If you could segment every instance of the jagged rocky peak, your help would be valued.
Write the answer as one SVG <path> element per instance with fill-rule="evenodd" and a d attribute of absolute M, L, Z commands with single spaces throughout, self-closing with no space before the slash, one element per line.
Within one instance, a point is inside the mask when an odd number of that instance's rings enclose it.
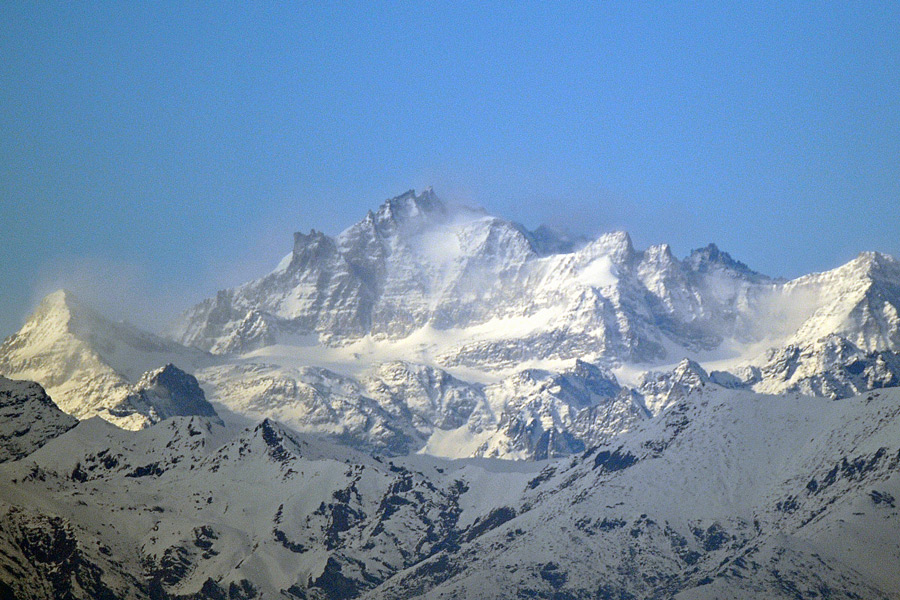
<path fill-rule="evenodd" d="M 700 364 L 688 358 L 683 358 L 674 369 L 674 374 L 679 381 L 687 381 L 701 383 L 709 382 L 709 378 L 707 373 Z"/>
<path fill-rule="evenodd" d="M 642 382 L 664 381 L 671 385 L 678 384 L 684 385 L 692 389 L 701 387 L 710 381 L 709 375 L 700 364 L 688 358 L 683 358 L 671 371 L 663 372 L 651 372 L 645 373 L 642 377 Z"/>
<path fill-rule="evenodd" d="M 622 388 L 614 374 L 608 369 L 599 365 L 576 359 L 574 367 L 564 372 L 565 376 L 576 378 L 584 388 L 588 392 L 595 396 L 611 398 L 616 396 L 620 392 Z"/>
<path fill-rule="evenodd" d="M 627 232 L 607 233 L 571 252 L 562 239 L 545 227 L 532 233 L 520 225 L 468 209 L 443 204 L 430 189 L 420 193 L 411 191 L 389 200 L 334 238 L 316 231 L 296 235 L 293 253 L 271 274 L 219 295 L 189 311 L 177 335 L 182 342 L 221 354 L 242 354 L 314 334 L 322 345 L 348 347 L 367 337 L 377 347 L 419 335 L 424 358 L 396 345 L 396 355 L 373 352 L 374 360 L 412 359 L 448 368 L 465 366 L 489 373 L 525 362 L 541 368 L 547 360 L 585 358 L 591 361 L 660 362 L 670 347 L 675 356 L 718 349 L 727 342 L 743 349 L 768 339 L 772 346 L 801 345 L 830 332 L 839 333 L 864 350 L 900 350 L 900 274 L 894 275 L 896 260 L 872 252 L 839 269 L 787 282 L 762 276 L 711 244 L 679 259 L 665 243 L 637 251 Z M 435 330 L 459 332 L 451 336 L 433 336 Z"/>
<path fill-rule="evenodd" d="M 637 270 L 638 276 L 649 291 L 662 300 L 664 304 L 670 311 L 681 310 L 686 314 L 693 314 L 696 310 L 696 300 L 681 263 L 674 256 L 668 244 L 657 244 L 649 247 L 641 253 L 641 258 Z"/>
<path fill-rule="evenodd" d="M 410 190 L 396 197 L 386 200 L 375 212 L 369 210 L 363 220 L 348 228 L 338 236 L 338 243 L 342 250 L 350 250 L 361 245 L 371 245 L 376 238 L 388 238 L 401 233 L 415 233 L 424 228 L 447 221 L 454 211 L 446 206 L 429 186 L 418 196 L 414 190 Z"/>
<path fill-rule="evenodd" d="M 685 358 L 671 371 L 650 371 L 641 376 L 638 386 L 639 393 L 643 395 L 645 405 L 653 414 L 657 415 L 673 404 L 694 391 L 704 387 L 711 381 L 708 373 L 695 361 Z"/>
<path fill-rule="evenodd" d="M 246 429 L 203 459 L 205 465 L 211 472 L 218 472 L 224 468 L 228 469 L 239 468 L 241 463 L 253 463 L 257 467 L 252 470 L 255 477 L 267 477 L 266 470 L 274 465 L 278 472 L 287 464 L 302 456 L 301 447 L 307 443 L 297 441 L 280 423 L 270 418 L 265 418 L 257 424 Z"/>
<path fill-rule="evenodd" d="M 64 433 L 78 424 L 78 420 L 62 412 L 49 397 L 41 386 L 35 382 L 10 379 L 0 376 L 0 462 L 17 459 L 29 454 L 50 440 Z"/>
<path fill-rule="evenodd" d="M 287 429 L 278 422 L 270 418 L 266 418 L 254 427 L 249 436 L 249 448 L 258 450 L 264 448 L 267 456 L 277 462 L 282 463 L 302 456 L 301 445 Z M 242 436 L 246 440 L 248 436 Z"/>
<path fill-rule="evenodd" d="M 375 220 L 381 225 L 386 225 L 390 223 L 399 224 L 417 218 L 426 217 L 443 216 L 447 215 L 447 208 L 434 192 L 432 188 L 428 187 L 422 193 L 417 195 L 414 189 L 409 190 L 403 194 L 384 202 L 375 214 Z"/>
<path fill-rule="evenodd" d="M 336 244 L 330 237 L 319 231 L 312 229 L 308 235 L 301 232 L 294 232 L 294 240 L 292 266 L 296 268 L 304 268 L 311 263 L 315 261 L 325 259 L 336 253 Z"/>
<path fill-rule="evenodd" d="M 196 378 L 170 363 L 161 368 L 146 372 L 131 389 L 126 398 L 108 411 L 113 420 L 121 419 L 147 427 L 166 419 L 181 416 L 197 416 L 209 418 L 218 423 L 221 422 L 214 408 L 206 399 L 205 395 Z"/>
<path fill-rule="evenodd" d="M 216 412 L 210 403 L 206 400 L 205 395 L 196 378 L 170 363 L 161 368 L 145 373 L 135 386 L 136 390 L 154 398 L 154 404 L 161 414 L 165 414 L 164 418 L 171 416 L 193 416 L 216 417 Z"/>
<path fill-rule="evenodd" d="M 692 250 L 690 254 L 684 261 L 685 266 L 693 272 L 702 274 L 723 270 L 754 279 L 768 279 L 768 277 L 751 269 L 745 264 L 732 258 L 728 253 L 720 250 L 713 242 L 704 247 Z"/>
<path fill-rule="evenodd" d="M 654 263 L 667 266 L 675 264 L 676 260 L 669 244 L 663 243 L 649 246 L 646 250 L 643 251 L 643 262 L 650 263 Z"/>
<path fill-rule="evenodd" d="M 797 392 L 809 395 L 842 398 L 862 393 L 868 390 L 900 385 L 900 355 L 891 351 L 865 351 L 842 336 L 830 334 L 808 344 L 788 346 L 769 350 L 761 365 L 746 367 L 740 370 L 745 385 L 763 393 Z"/>

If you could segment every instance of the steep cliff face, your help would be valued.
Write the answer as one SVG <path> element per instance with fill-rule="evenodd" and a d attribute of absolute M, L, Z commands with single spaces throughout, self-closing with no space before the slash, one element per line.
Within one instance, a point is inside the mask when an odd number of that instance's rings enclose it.
<path fill-rule="evenodd" d="M 437 348 L 442 363 L 488 367 L 534 359 L 604 355 L 634 362 L 664 357 L 667 340 L 689 348 L 711 348 L 734 331 L 739 302 L 769 280 L 711 247 L 679 262 L 664 245 L 637 252 L 626 233 L 612 233 L 578 246 L 547 229 L 531 232 L 519 225 L 470 209 L 448 208 L 429 190 L 417 196 L 413 191 L 390 200 L 333 240 L 319 232 L 296 234 L 293 251 L 275 272 L 238 288 L 226 290 L 189 311 L 175 335 L 180 341 L 218 353 L 245 352 L 302 334 L 315 334 L 324 344 L 341 345 L 368 335 L 375 340 L 400 340 L 426 330 L 458 333 L 456 341 Z M 715 287 L 716 299 L 706 298 Z"/>
<path fill-rule="evenodd" d="M 665 243 L 638 251 L 625 232 L 608 233 L 594 240 L 573 241 L 546 228 L 533 231 L 473 209 L 449 207 L 428 190 L 418 195 L 411 191 L 392 199 L 335 238 L 316 231 L 295 235 L 293 250 L 272 274 L 224 292 L 188 311 L 174 336 L 180 341 L 219 354 L 245 354 L 279 345 L 320 344 L 324 351 L 378 355 L 377 361 L 401 359 L 490 374 L 532 366 L 545 367 L 577 359 L 615 364 L 673 364 L 682 357 L 725 356 L 762 366 L 761 349 L 809 346 L 829 335 L 838 335 L 865 352 L 900 351 L 900 267 L 894 258 L 870 252 L 833 271 L 805 276 L 792 281 L 774 280 L 752 270 L 711 243 L 679 261 Z"/>

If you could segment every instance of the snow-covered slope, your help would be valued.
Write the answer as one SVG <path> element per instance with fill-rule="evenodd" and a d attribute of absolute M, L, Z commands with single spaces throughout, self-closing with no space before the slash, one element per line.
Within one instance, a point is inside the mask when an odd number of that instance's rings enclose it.
<path fill-rule="evenodd" d="M 33 382 L 11 380 L 0 376 L 0 462 L 17 459 L 29 454 L 41 446 L 47 441 L 69 430 L 77 424 L 77 420 L 59 410 L 40 385 Z"/>
<path fill-rule="evenodd" d="M 783 290 L 785 301 L 801 312 L 809 315 L 786 342 L 795 346 L 810 345 L 828 334 L 839 335 L 866 352 L 888 350 L 900 352 L 900 264 L 897 259 L 877 252 L 863 252 L 854 260 L 832 271 L 805 276 L 785 284 Z"/>
<path fill-rule="evenodd" d="M 257 419 L 271 416 L 302 432 L 329 434 L 354 447 L 397 455 L 418 451 L 453 458 L 473 456 L 538 460 L 579 451 L 615 436 L 651 414 L 641 405 L 641 398 L 621 389 L 613 375 L 594 365 L 578 362 L 574 368 L 560 373 L 526 369 L 489 386 L 464 382 L 438 368 L 397 361 L 373 366 L 360 380 L 317 367 L 292 368 L 249 362 L 212 367 L 197 372 L 213 398 L 233 412 Z"/>
<path fill-rule="evenodd" d="M 637 251 L 626 233 L 618 232 L 575 242 L 544 228 L 534 232 L 477 210 L 447 206 L 430 190 L 395 197 L 335 238 L 316 232 L 295 235 L 293 250 L 272 273 L 201 303 L 186 315 L 176 337 L 216 355 L 106 320 L 63 291 L 47 296 L 23 328 L 0 345 L 0 374 L 40 382 L 66 412 L 81 418 L 97 415 L 133 430 L 173 415 L 210 413 L 201 394 L 158 393 L 140 386 L 164 365 L 173 363 L 195 374 L 210 400 L 244 418 L 274 417 L 301 431 L 327 433 L 358 447 L 399 454 L 420 451 L 451 457 L 482 456 L 535 459 L 576 452 L 623 432 L 642 419 L 661 412 L 689 390 L 708 383 L 772 393 L 792 391 L 839 398 L 900 382 L 900 264 L 891 257 L 869 252 L 835 270 L 786 281 L 769 279 L 710 244 L 679 261 L 665 244 Z M 590 388 L 592 376 L 609 383 L 602 393 Z M 581 377 L 588 364 L 606 374 Z"/>
<path fill-rule="evenodd" d="M 765 393 L 776 393 L 794 391 L 806 394 L 836 398 L 848 397 L 869 390 L 900 385 L 900 354 L 890 351 L 879 351 L 865 352 L 843 337 L 831 334 L 807 345 L 797 346 L 792 344 L 782 348 L 771 349 L 756 363 L 737 370 L 742 379 L 741 385 Z"/>
<path fill-rule="evenodd" d="M 315 336 L 326 346 L 347 346 L 365 339 L 378 344 L 405 340 L 442 365 L 486 369 L 513 366 L 524 361 L 608 357 L 624 361 L 646 361 L 665 357 L 667 343 L 693 349 L 713 349 L 726 337 L 753 335 L 744 308 L 753 298 L 771 289 L 770 281 L 712 247 L 694 253 L 688 260 L 678 261 L 665 244 L 637 252 L 626 233 L 609 233 L 576 249 L 560 240 L 551 244 L 549 229 L 531 233 L 522 226 L 469 209 L 449 208 L 428 189 L 418 196 L 412 191 L 391 200 L 334 239 L 317 232 L 295 235 L 294 250 L 273 273 L 235 289 L 223 291 L 189 311 L 176 334 L 180 341 L 219 353 L 240 353 L 279 342 L 290 343 L 292 336 Z"/>
<path fill-rule="evenodd" d="M 173 361 L 191 369 L 210 363 L 212 357 L 198 350 L 187 348 L 124 323 L 113 323 L 78 301 L 71 292 L 59 290 L 44 299 L 19 332 L 7 338 L 0 347 L 0 373 L 8 377 L 37 381 L 43 386 L 62 410 L 81 419 L 99 415 L 128 429 L 137 429 L 175 414 L 209 414 L 210 408 L 198 387 L 190 390 L 190 382 L 175 381 L 187 375 L 170 365 L 161 371 L 159 369 Z M 180 389 L 173 398 L 162 399 L 158 377 Z M 182 403 L 180 407 L 172 406 L 172 399 Z"/>
<path fill-rule="evenodd" d="M 268 419 L 222 443 L 222 430 L 198 417 L 172 419 L 136 433 L 119 430 L 98 419 L 85 420 L 63 440 L 51 442 L 8 471 L 0 471 L 0 505 L 8 512 L 0 521 L 0 581 L 22 597 L 49 597 L 75 587 L 77 597 L 96 597 L 97 586 L 80 586 L 88 591 L 81 594 L 75 584 L 100 568 L 107 574 L 101 580 L 108 597 L 164 597 L 200 593 L 206 599 L 237 588 L 250 597 L 293 597 L 350 598 L 446 547 L 478 517 L 485 499 L 478 496 L 461 501 L 469 479 L 489 479 L 484 467 L 429 462 L 424 458 L 409 464 L 388 463 L 314 437 L 301 437 Z M 22 521 L 50 536 L 48 558 L 34 561 L 31 537 L 23 534 Z M 495 475 L 521 488 L 533 472 L 500 472 Z M 76 550 L 79 560 L 70 562 L 58 545 Z M 49 518 L 57 524 L 53 529 L 40 520 Z M 9 576 L 12 568 L 24 576 Z"/>
<path fill-rule="evenodd" d="M 900 352 L 900 263 L 879 253 L 864 253 L 841 268 L 788 281 L 775 280 L 754 271 L 711 244 L 680 261 L 664 243 L 638 251 L 626 233 L 616 232 L 575 243 L 544 228 L 535 232 L 476 210 L 448 206 L 428 190 L 418 195 L 411 191 L 392 199 L 335 238 L 316 232 L 295 235 L 293 250 L 274 272 L 237 288 L 223 291 L 189 311 L 175 334 L 179 341 L 221 354 L 240 354 L 283 366 L 316 365 L 351 375 L 371 364 L 399 360 L 442 367 L 465 381 L 495 382 L 528 367 L 557 371 L 571 367 L 576 359 L 638 371 L 665 366 L 669 369 L 684 356 L 723 370 L 765 366 L 771 352 L 813 346 L 828 335 L 838 335 L 864 352 Z"/>
<path fill-rule="evenodd" d="M 0 466 L 0 590 L 18 597 L 129 598 L 586 598 L 896 598 L 900 592 L 898 536 L 900 532 L 900 390 L 890 389 L 839 401 L 795 395 L 767 396 L 712 385 L 684 394 L 657 419 L 645 420 L 611 444 L 590 449 L 581 455 L 546 463 L 448 461 L 429 457 L 377 458 L 264 421 L 233 436 L 201 417 L 176 417 L 139 432 L 122 431 L 97 418 L 85 421 L 21 460 Z"/>
<path fill-rule="evenodd" d="M 673 404 L 661 419 L 648 423 L 610 445 L 593 449 L 577 459 L 553 464 L 528 484 L 519 503 L 508 507 L 513 518 L 453 553 L 436 557 L 391 579 L 366 598 L 500 598 L 521 597 L 564 598 L 897 598 L 900 592 L 898 535 L 900 516 L 895 500 L 900 492 L 900 391 L 893 389 L 837 402 L 798 396 L 764 396 L 712 387 L 692 394 Z"/>

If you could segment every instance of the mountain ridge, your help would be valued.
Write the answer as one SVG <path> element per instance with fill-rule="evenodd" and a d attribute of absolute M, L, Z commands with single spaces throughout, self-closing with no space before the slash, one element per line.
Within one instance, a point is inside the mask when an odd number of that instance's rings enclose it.
<path fill-rule="evenodd" d="M 478 210 L 445 205 L 431 189 L 418 194 L 411 190 L 386 202 L 335 238 L 315 230 L 295 234 L 292 252 L 271 273 L 208 299 L 187 313 L 180 341 L 201 342 L 211 353 L 107 321 L 64 291 L 48 296 L 22 330 L 0 345 L 0 374 L 39 380 L 66 411 L 80 418 L 98 414 L 124 427 L 139 428 L 186 411 L 167 405 L 170 392 L 149 396 L 138 384 L 152 372 L 174 362 L 197 377 L 201 392 L 232 419 L 277 417 L 299 431 L 329 434 L 356 447 L 395 455 L 423 451 L 443 456 L 491 456 L 531 460 L 581 452 L 665 411 L 673 401 L 702 386 L 720 386 L 774 393 L 797 391 L 830 397 L 845 397 L 900 381 L 900 265 L 888 255 L 869 252 L 836 269 L 787 281 L 763 276 L 710 243 L 679 260 L 665 243 L 637 250 L 627 232 L 612 232 L 576 244 L 545 229 L 538 233 Z M 195 415 L 215 412 L 211 406 L 185 401 Z M 589 389 L 594 376 L 606 389 L 599 395 Z"/>
<path fill-rule="evenodd" d="M 900 521 L 895 499 L 900 493 L 900 392 L 895 388 L 837 401 L 792 395 L 769 396 L 714 386 L 685 393 L 657 419 L 646 421 L 611 443 L 593 447 L 574 457 L 506 468 L 502 462 L 452 461 L 421 456 L 384 459 L 294 432 L 269 418 L 234 434 L 202 417 L 177 417 L 132 433 L 93 418 L 45 442 L 26 456 L 0 466 L 0 583 L 20 597 L 127 598 L 365 598 L 508 597 L 511 589 L 536 597 L 791 598 L 812 593 L 834 599 L 894 597 L 900 590 L 895 543 Z"/>

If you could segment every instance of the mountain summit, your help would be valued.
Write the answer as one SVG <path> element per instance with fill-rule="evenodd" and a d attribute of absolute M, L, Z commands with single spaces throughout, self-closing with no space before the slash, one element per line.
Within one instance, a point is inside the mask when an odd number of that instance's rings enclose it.
<path fill-rule="evenodd" d="M 530 360 L 572 359 L 582 357 L 641 362 L 665 358 L 667 345 L 712 349 L 729 336 L 751 334 L 735 329 L 747 295 L 769 280 L 711 246 L 680 262 L 665 245 L 638 252 L 625 232 L 608 234 L 578 247 L 544 227 L 537 232 L 473 209 L 449 207 L 429 189 L 420 194 L 410 191 L 389 200 L 335 238 L 315 231 L 295 234 L 292 254 L 271 274 L 236 288 L 222 291 L 189 311 L 175 333 L 178 341 L 220 354 L 248 352 L 299 336 L 314 336 L 326 346 L 344 346 L 367 337 L 375 341 L 400 341 L 428 331 L 455 333 L 435 350 L 434 360 L 446 366 L 462 365 L 489 369 Z"/>
<path fill-rule="evenodd" d="M 545 228 L 534 231 L 477 210 L 445 205 L 430 189 L 418 195 L 412 190 L 389 200 L 335 238 L 316 231 L 295 234 L 292 253 L 274 272 L 239 287 L 222 291 L 188 311 L 174 335 L 180 342 L 219 354 L 243 354 L 303 337 L 331 348 L 381 345 L 399 353 L 415 346 L 417 352 L 391 358 L 418 359 L 424 355 L 431 364 L 490 372 L 528 362 L 534 365 L 577 358 L 616 364 L 657 364 L 700 352 L 721 352 L 734 356 L 734 349 L 808 343 L 835 332 L 866 350 L 900 350 L 900 328 L 895 314 L 900 302 L 900 278 L 894 258 L 869 253 L 840 269 L 787 282 L 760 274 L 711 243 L 679 261 L 665 243 L 638 251 L 625 231 L 610 233 L 577 245 Z"/>
<path fill-rule="evenodd" d="M 185 315 L 173 342 L 104 318 L 64 291 L 46 297 L 24 327 L 0 346 L 0 375 L 37 380 L 68 413 L 83 419 L 97 414 L 123 427 L 140 428 L 176 415 L 210 415 L 215 412 L 207 400 L 245 418 L 273 417 L 300 431 L 329 434 L 355 446 L 395 454 L 422 451 L 438 455 L 534 459 L 581 452 L 666 411 L 676 401 L 708 385 L 775 393 L 795 391 L 831 397 L 847 397 L 900 380 L 900 267 L 893 257 L 866 252 L 840 268 L 784 282 L 760 274 L 711 243 L 679 259 L 666 243 L 638 250 L 627 232 L 610 232 L 591 240 L 572 240 L 545 227 L 534 231 L 478 210 L 442 202 L 431 189 L 393 197 L 336 237 L 315 230 L 295 234 L 291 251 L 273 272 L 199 303 Z"/>
<path fill-rule="evenodd" d="M 143 400 L 139 404 L 144 408 L 138 409 L 133 402 L 138 396 L 148 397 L 143 387 L 134 387 L 143 373 L 175 360 L 190 367 L 203 364 L 207 359 L 205 353 L 184 347 L 174 342 L 140 330 L 126 323 L 112 322 L 85 305 L 71 291 L 59 290 L 44 298 L 19 332 L 7 338 L 0 347 L 0 374 L 12 378 L 39 381 L 62 410 L 78 418 L 101 415 L 108 420 L 131 429 L 143 427 L 169 415 L 170 407 L 160 407 L 159 411 Z M 189 412 L 175 410 L 174 414 L 196 414 Z M 204 407 L 200 414 L 211 411 L 212 407 Z"/>

